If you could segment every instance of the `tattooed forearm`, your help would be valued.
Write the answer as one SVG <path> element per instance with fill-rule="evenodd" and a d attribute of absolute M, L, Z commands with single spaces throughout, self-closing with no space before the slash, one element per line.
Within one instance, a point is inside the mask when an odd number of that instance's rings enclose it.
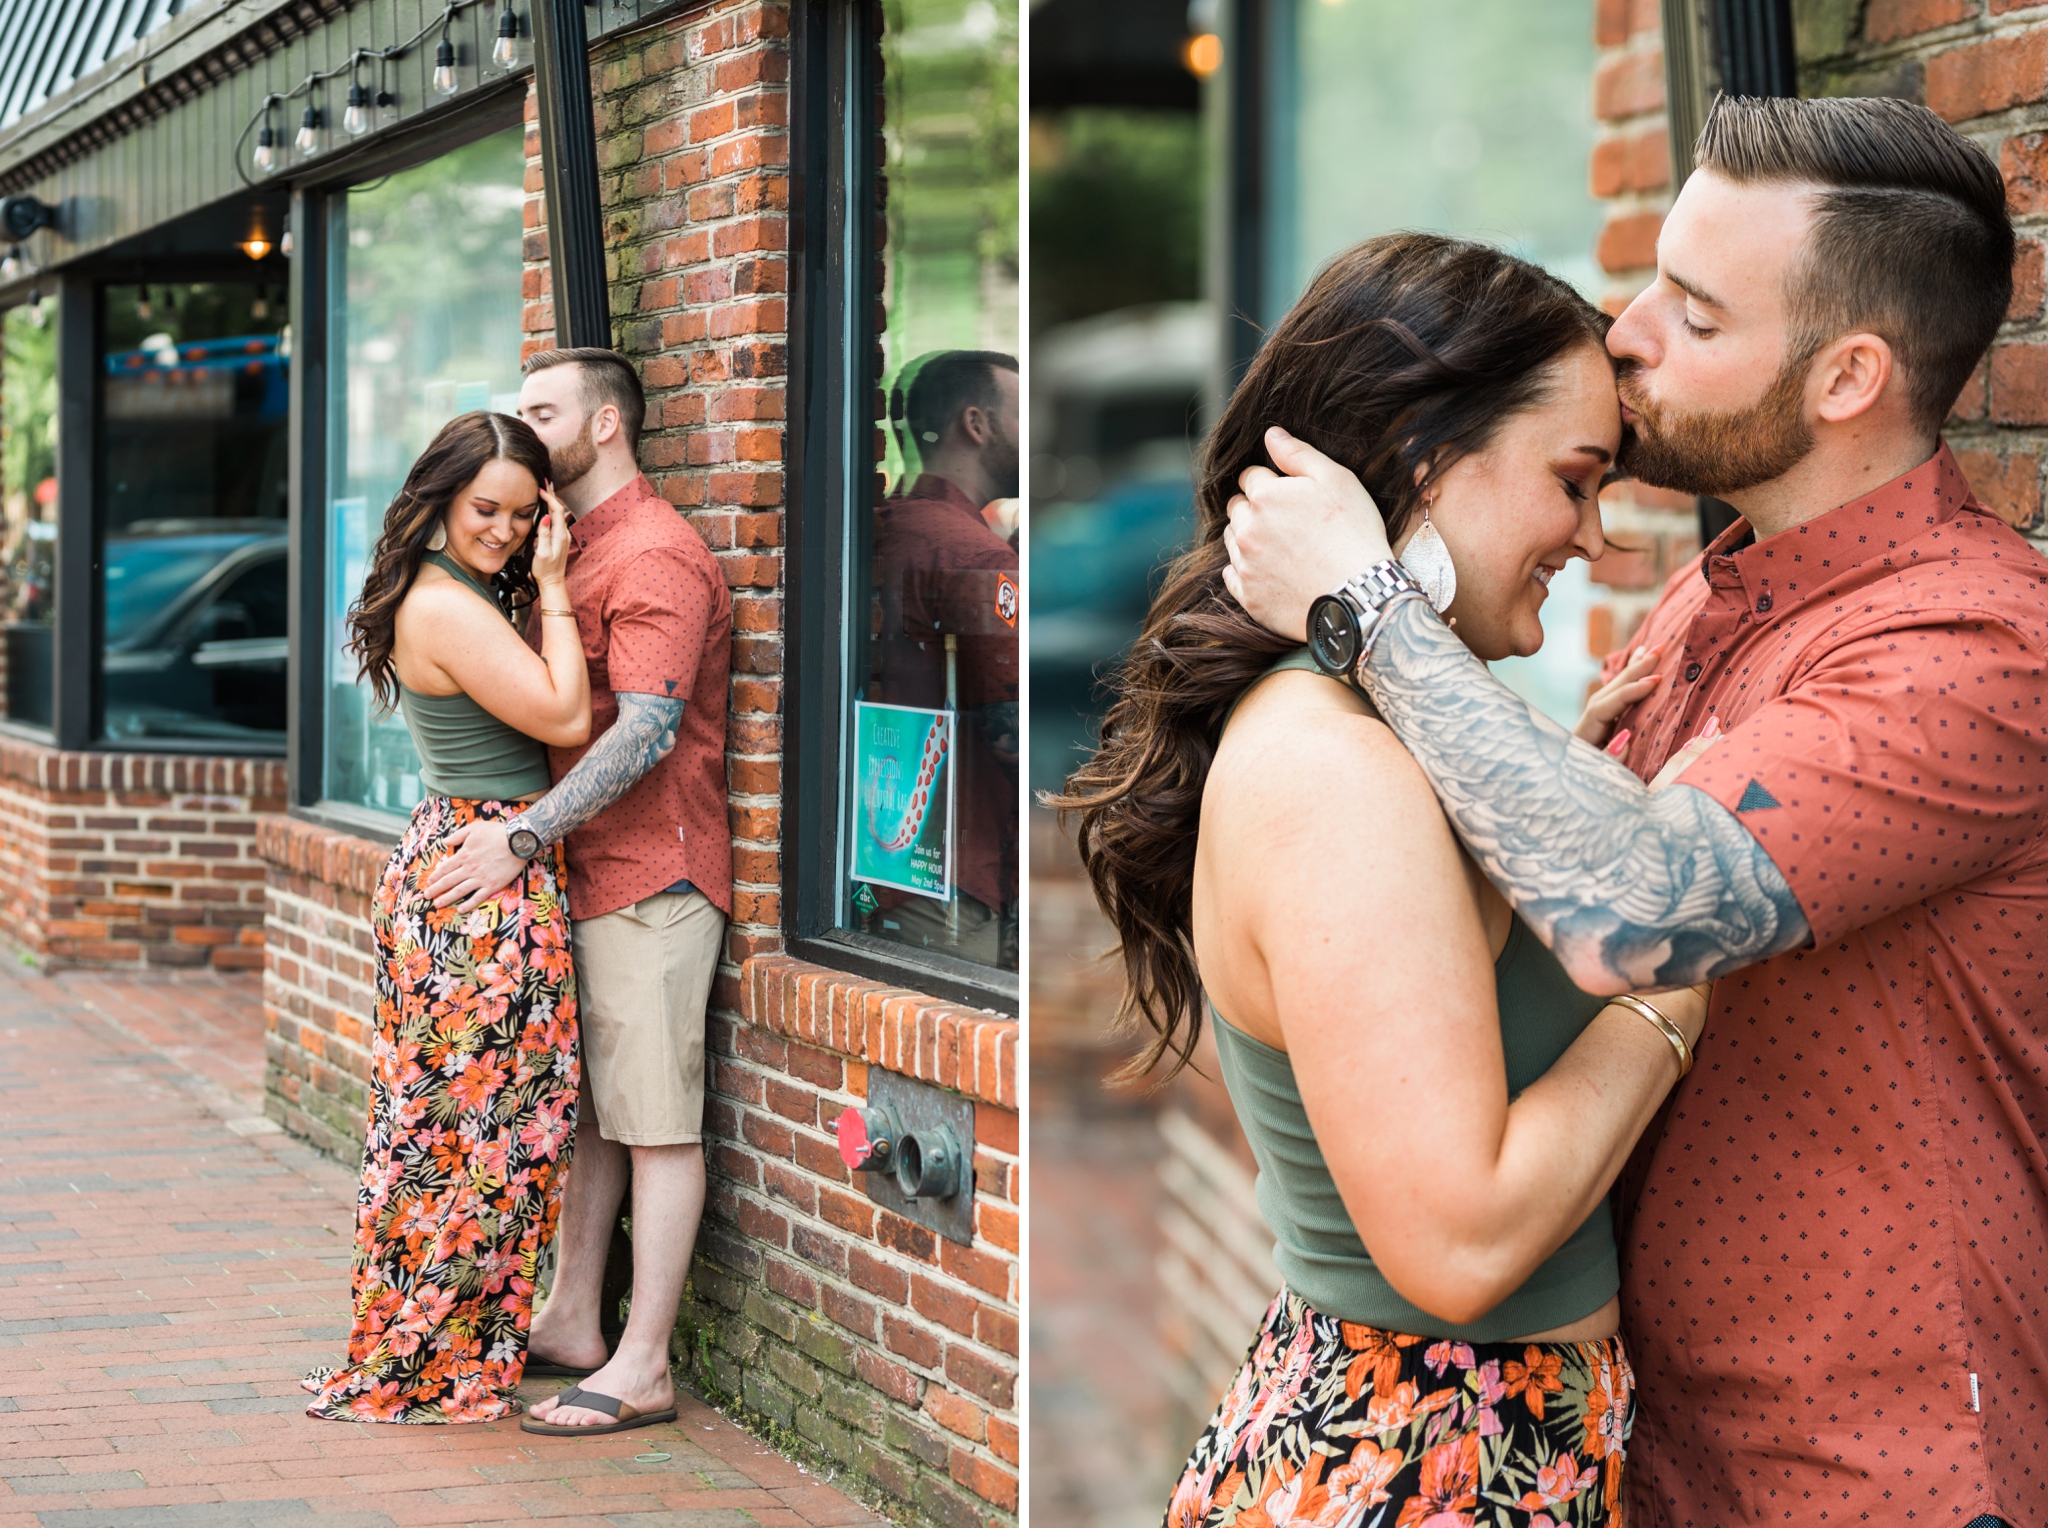
<path fill-rule="evenodd" d="M 1799 905 L 1772 860 L 1730 812 L 1699 790 L 1680 785 L 1653 793 L 1619 762 L 1583 744 L 1501 685 L 1444 624 L 1407 601 L 1391 611 L 1362 677 L 1379 711 L 1427 773 L 1454 828 L 1476 860 L 1583 988 L 1607 992 L 1695 983 L 1802 945 L 1811 932 Z"/>
<path fill-rule="evenodd" d="M 674 748 L 684 705 L 684 700 L 629 692 L 619 696 L 620 713 L 616 721 L 557 785 L 524 813 L 527 823 L 547 843 L 557 842 L 613 804 Z"/>

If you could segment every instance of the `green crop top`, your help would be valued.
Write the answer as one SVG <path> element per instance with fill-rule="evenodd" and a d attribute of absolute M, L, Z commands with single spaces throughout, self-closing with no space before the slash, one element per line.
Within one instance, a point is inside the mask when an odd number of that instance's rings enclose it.
<path fill-rule="evenodd" d="M 427 695 L 399 684 L 399 707 L 421 762 L 420 777 L 425 788 L 436 795 L 485 800 L 506 800 L 548 789 L 551 783 L 545 745 L 492 715 L 466 693 Z M 497 598 L 443 552 L 429 552 L 425 557 L 499 608 Z"/>
<path fill-rule="evenodd" d="M 1609 1207 L 1604 1199 L 1561 1247 L 1493 1311 L 1470 1325 L 1453 1326 L 1405 1301 L 1378 1271 L 1349 1217 L 1306 1116 L 1288 1055 L 1232 1027 L 1210 1006 L 1222 1075 L 1259 1167 L 1255 1195 L 1275 1240 L 1274 1258 L 1289 1286 L 1316 1310 L 1341 1319 L 1398 1332 L 1479 1342 L 1504 1341 L 1567 1324 L 1598 1310 L 1619 1290 L 1618 1262 Z M 1519 1093 L 1549 1069 L 1606 1003 L 1577 989 L 1556 959 L 1517 915 L 1494 971 L 1509 1093 Z M 1305 648 L 1268 671 L 1315 668 Z M 1429 1129 L 1431 1121 L 1389 1121 L 1389 1128 Z M 1360 1099 L 1360 1111 L 1371 1112 L 1370 1100 Z"/>

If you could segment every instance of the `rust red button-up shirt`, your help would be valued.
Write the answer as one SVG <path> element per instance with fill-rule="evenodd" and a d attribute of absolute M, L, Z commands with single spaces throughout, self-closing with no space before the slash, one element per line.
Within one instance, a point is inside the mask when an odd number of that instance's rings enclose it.
<path fill-rule="evenodd" d="M 1629 1449 L 1631 1525 L 1966 1523 L 1987 1512 L 2027 1528 L 2048 1522 L 2048 716 L 2048 561 L 1978 503 L 1947 450 L 1877 491 L 1759 543 L 1741 522 L 1671 581 L 1639 640 L 1666 643 L 1660 690 L 1620 721 L 1636 734 L 1627 761 L 1645 779 L 1713 714 L 1729 734 L 1681 777 L 1736 813 L 1786 878 L 1813 928 L 1814 945 L 1721 979 L 1694 1072 L 1680 1085 L 1618 1184 L 1625 1332 L 1641 1383 L 1642 1410 Z"/>
<path fill-rule="evenodd" d="M 549 748 L 551 774 L 558 783 L 618 718 L 620 692 L 685 698 L 676 746 L 625 794 L 566 839 L 571 915 L 579 920 L 619 909 L 686 879 L 730 917 L 732 901 L 732 853 L 724 756 L 731 662 L 732 600 L 716 560 L 693 527 L 641 476 L 573 522 L 567 577 L 588 667 L 592 713 L 592 737 L 578 748 Z M 533 620 L 528 635 L 537 645 L 542 622 Z"/>
<path fill-rule="evenodd" d="M 1010 735 L 999 748 L 982 708 L 1019 699 L 1017 550 L 988 526 L 978 505 L 949 480 L 927 472 L 917 480 L 909 494 L 888 499 L 877 508 L 873 584 L 879 598 L 871 700 L 935 710 L 946 706 L 945 632 L 957 635 L 955 670 L 961 737 L 957 758 L 955 880 L 960 890 L 994 910 L 1018 903 L 1019 817 L 1017 739 Z M 895 905 L 903 894 L 884 893 L 881 905 Z"/>

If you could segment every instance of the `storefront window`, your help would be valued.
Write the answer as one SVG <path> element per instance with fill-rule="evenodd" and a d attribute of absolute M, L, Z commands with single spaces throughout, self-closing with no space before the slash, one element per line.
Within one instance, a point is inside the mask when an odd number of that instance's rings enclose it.
<path fill-rule="evenodd" d="M 286 731 L 288 442 L 288 353 L 283 337 L 285 293 L 281 284 L 240 281 L 108 286 L 103 295 L 102 461 L 104 734 L 110 741 L 180 739 L 283 745 Z"/>
<path fill-rule="evenodd" d="M 1285 312 L 1313 274 L 1339 250 L 1370 236 L 1398 229 L 1432 230 L 1493 243 L 1551 270 L 1597 299 L 1600 280 L 1592 258 L 1603 215 L 1586 182 L 1594 129 L 1586 95 L 1596 58 L 1582 0 L 1282 0 L 1275 10 L 1272 112 L 1266 123 L 1271 176 L 1262 299 L 1268 324 Z M 1586 615 L 1595 598 L 1582 561 L 1553 582 L 1543 617 L 1548 639 L 1539 655 L 1496 665 L 1501 678 L 1552 715 L 1573 719 L 1597 665 L 1586 651 Z"/>
<path fill-rule="evenodd" d="M 392 813 L 407 812 L 422 796 L 416 755 L 399 717 L 378 713 L 344 649 L 347 608 L 360 592 L 367 558 L 388 507 L 417 456 L 444 422 L 470 410 L 515 411 L 520 378 L 523 179 L 526 165 L 522 129 L 514 128 L 335 198 L 331 204 L 329 353 L 334 359 L 330 388 L 325 795 L 333 800 Z"/>
<path fill-rule="evenodd" d="M 1013 0 L 883 0 L 880 44 L 881 176 L 875 258 L 883 315 L 864 396 L 875 399 L 875 472 L 858 484 L 870 534 L 857 540 L 854 609 L 866 604 L 866 620 L 856 622 L 845 841 L 851 848 L 843 925 L 891 941 L 1009 971 L 1017 968 L 1019 757 L 1016 528 L 1019 461 L 1017 7 Z"/>
<path fill-rule="evenodd" d="M 0 619 L 6 717 L 13 721 L 47 728 L 52 717 L 52 641 L 54 560 L 58 536 L 56 458 L 57 440 L 56 299 L 47 297 L 10 309 L 0 321 L 0 513 L 4 513 L 4 529 L 0 529 Z"/>

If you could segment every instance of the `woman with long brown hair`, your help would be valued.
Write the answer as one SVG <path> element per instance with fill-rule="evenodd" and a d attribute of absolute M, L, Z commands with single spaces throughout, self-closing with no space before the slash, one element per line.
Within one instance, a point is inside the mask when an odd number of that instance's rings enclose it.
<path fill-rule="evenodd" d="M 1537 650 L 1548 581 L 1568 560 L 1604 550 L 1596 496 L 1623 436 L 1602 315 L 1561 281 L 1498 250 L 1408 233 L 1365 242 L 1335 259 L 1270 337 L 1210 435 L 1199 480 L 1197 546 L 1174 566 L 1120 677 L 1100 749 L 1055 804 L 1079 816 L 1081 856 L 1121 940 L 1127 1013 L 1154 1031 L 1137 1069 L 1188 1063 L 1205 1029 L 1260 1168 L 1258 1194 L 1286 1283 L 1189 1461 L 1166 1514 L 1171 1528 L 1230 1525 L 1615 1522 L 1634 1383 L 1618 1332 L 1618 1262 L 1605 1197 L 1629 1150 L 1689 1061 L 1707 1012 L 1700 990 L 1607 1000 L 1582 993 L 1458 845 L 1421 771 L 1359 692 L 1253 621 L 1225 592 L 1227 506 L 1242 475 L 1292 445 L 1279 424 L 1356 474 L 1384 510 L 1395 549 L 1470 648 L 1486 660 Z M 1643 653 L 1595 699 L 1579 735 L 1597 745 L 1611 717 L 1651 687 L 1655 653 Z"/>
<path fill-rule="evenodd" d="M 531 858 L 521 879 L 467 913 L 436 907 L 423 891 L 451 833 L 470 822 L 508 818 L 550 786 L 545 745 L 575 746 L 590 733 L 586 664 L 564 578 L 570 541 L 565 511 L 547 486 L 549 453 L 529 427 L 512 416 L 474 411 L 448 422 L 424 451 L 389 507 L 362 593 L 349 612 L 350 647 L 379 704 L 402 712 L 420 758 L 424 795 L 380 879 L 373 907 L 377 989 L 370 1110 L 356 1220 L 353 1321 L 345 1366 L 309 1375 L 310 1415 L 345 1420 L 443 1424 L 495 1420 L 519 1409 L 513 1393 L 524 1372 L 536 1261 L 553 1235 L 575 1122 L 579 1056 L 564 865 L 559 844 Z M 537 653 L 514 623 L 521 617 L 542 623 Z"/>

